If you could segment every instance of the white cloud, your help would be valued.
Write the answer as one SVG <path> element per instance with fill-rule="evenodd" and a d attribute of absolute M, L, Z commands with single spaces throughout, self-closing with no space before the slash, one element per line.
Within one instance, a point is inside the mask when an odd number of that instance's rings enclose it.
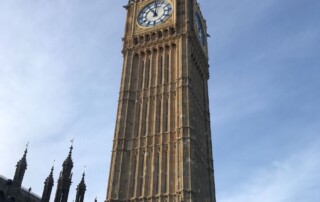
<path fill-rule="evenodd" d="M 316 197 L 320 197 L 320 193 L 313 190 L 319 190 L 320 173 L 318 172 L 320 167 L 320 144 L 316 144 L 315 146 L 307 150 L 294 154 L 290 157 L 281 161 L 275 162 L 271 165 L 260 170 L 255 173 L 248 173 L 251 177 L 251 179 L 244 183 L 239 187 L 233 187 L 234 191 L 233 193 L 227 192 L 218 193 L 220 197 L 219 201 L 224 202 L 298 202 L 302 201 L 315 202 Z M 241 172 L 246 172 L 245 170 Z"/>

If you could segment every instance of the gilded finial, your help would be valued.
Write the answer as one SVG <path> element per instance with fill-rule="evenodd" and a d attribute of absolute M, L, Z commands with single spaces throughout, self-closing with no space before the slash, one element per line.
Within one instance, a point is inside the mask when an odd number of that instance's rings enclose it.
<path fill-rule="evenodd" d="M 29 140 L 26 145 L 26 148 L 24 154 L 24 156 L 25 158 L 28 151 L 29 143 Z"/>
<path fill-rule="evenodd" d="M 74 138 L 70 140 L 71 144 L 69 154 L 70 157 L 73 149 L 74 139 Z"/>
<path fill-rule="evenodd" d="M 74 142 L 74 138 L 70 140 L 71 144 L 71 147 L 73 147 Z"/>
<path fill-rule="evenodd" d="M 55 163 L 55 160 L 53 160 L 51 171 L 52 172 L 53 172 Z"/>
<path fill-rule="evenodd" d="M 86 164 L 84 167 L 83 178 L 84 178 L 86 170 Z"/>

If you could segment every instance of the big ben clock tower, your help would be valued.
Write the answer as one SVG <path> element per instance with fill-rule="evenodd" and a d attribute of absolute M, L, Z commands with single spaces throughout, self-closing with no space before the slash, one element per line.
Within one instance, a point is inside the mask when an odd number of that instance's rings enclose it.
<path fill-rule="evenodd" d="M 124 60 L 115 132 L 106 202 L 215 202 L 215 191 L 209 109 L 208 86 L 209 73 L 206 24 L 196 0 L 130 0 L 126 6 L 127 12 L 127 18 L 123 43 L 123 56 Z"/>

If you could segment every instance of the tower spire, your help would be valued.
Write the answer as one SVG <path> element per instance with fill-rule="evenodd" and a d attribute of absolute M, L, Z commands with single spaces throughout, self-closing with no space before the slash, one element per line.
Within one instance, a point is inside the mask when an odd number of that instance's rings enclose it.
<path fill-rule="evenodd" d="M 70 186 L 72 182 L 72 173 L 73 163 L 72 156 L 73 144 L 73 140 L 71 140 L 71 144 L 72 143 L 70 147 L 69 153 L 62 166 L 63 168 L 64 169 L 60 172 L 60 176 L 59 176 L 57 189 L 55 197 L 54 202 L 67 202 L 70 188 Z"/>
<path fill-rule="evenodd" d="M 78 186 L 77 187 L 76 199 L 75 202 L 83 202 L 84 200 L 85 193 L 86 189 L 85 178 L 85 170 L 84 170 L 81 181 L 80 182 Z"/>
<path fill-rule="evenodd" d="M 54 184 L 53 174 L 54 168 L 54 164 L 51 169 L 51 171 L 49 175 L 46 179 L 44 183 L 44 188 L 41 200 L 41 202 L 48 202 L 50 201 L 51 191 L 52 193 L 52 188 Z"/>
<path fill-rule="evenodd" d="M 25 172 L 27 168 L 27 162 L 26 158 L 28 151 L 29 142 L 28 142 L 22 158 L 17 162 L 16 169 L 13 181 L 13 185 L 19 187 L 21 187 Z"/>

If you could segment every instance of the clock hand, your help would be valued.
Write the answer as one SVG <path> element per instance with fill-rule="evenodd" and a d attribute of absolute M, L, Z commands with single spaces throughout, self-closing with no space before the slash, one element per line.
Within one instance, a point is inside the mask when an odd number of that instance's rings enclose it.
<path fill-rule="evenodd" d="M 150 11 L 154 14 L 154 18 L 157 14 L 156 11 L 152 9 Z"/>
<path fill-rule="evenodd" d="M 155 17 L 159 14 L 157 14 L 158 0 L 155 1 L 155 6 L 154 10 L 153 14 L 154 12 L 154 17 Z"/>

